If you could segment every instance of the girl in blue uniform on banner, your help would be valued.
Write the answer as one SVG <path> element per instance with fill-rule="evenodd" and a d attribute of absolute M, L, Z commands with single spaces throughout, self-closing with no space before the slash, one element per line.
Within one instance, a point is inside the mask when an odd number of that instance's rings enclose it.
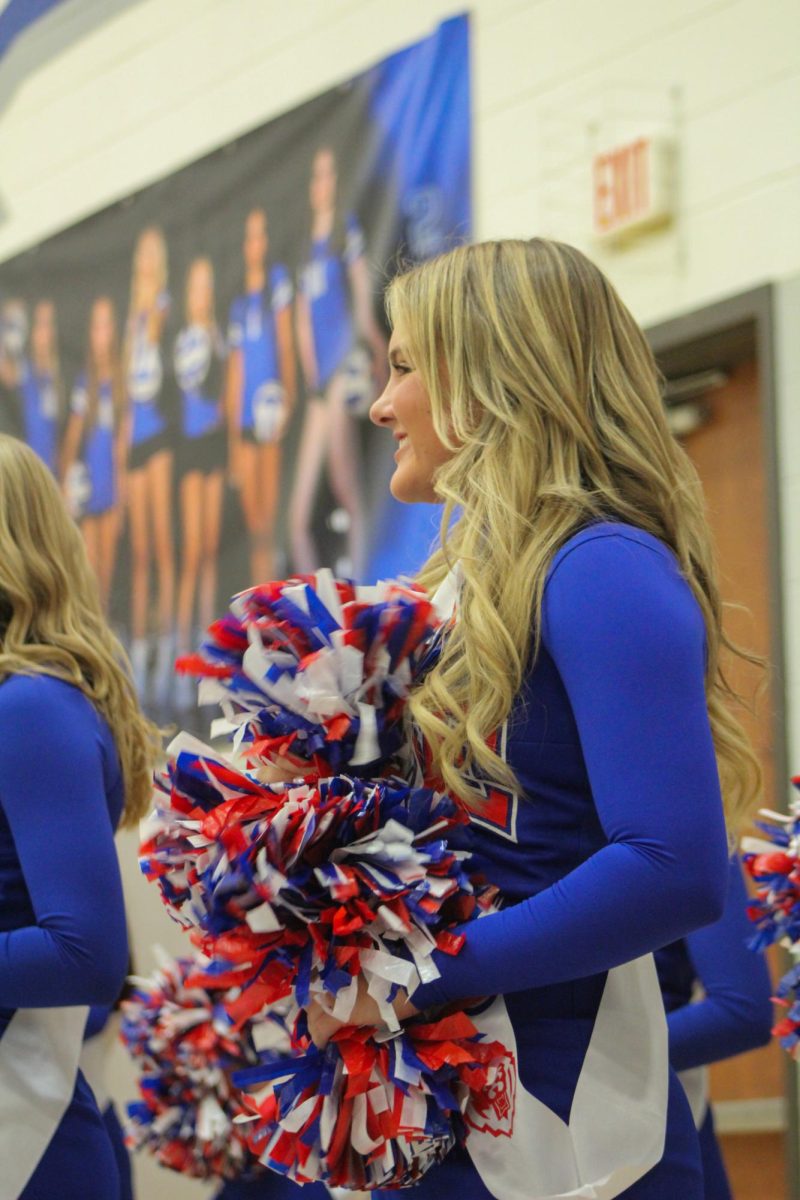
<path fill-rule="evenodd" d="M 471 997 L 489 997 L 469 1009 L 477 1028 L 513 1051 L 516 1068 L 502 1095 L 512 1103 L 472 1124 L 465 1147 L 428 1172 L 413 1192 L 423 1200 L 458 1194 L 466 1200 L 613 1200 L 702 1200 L 703 1182 L 698 1139 L 686 1094 L 668 1064 L 667 1027 L 651 952 L 721 918 L 728 889 L 728 840 L 756 794 L 760 771 L 742 729 L 729 712 L 719 664 L 724 638 L 714 561 L 697 474 L 666 427 L 655 365 L 646 340 L 606 279 L 575 249 L 538 239 L 463 247 L 400 276 L 389 289 L 391 376 L 371 415 L 397 442 L 391 492 L 406 503 L 443 501 L 442 545 L 419 575 L 428 588 L 451 580 L 454 602 L 450 629 L 408 701 L 424 780 L 462 797 L 470 810 L 462 844 L 502 895 L 502 909 L 460 928 L 466 941 L 458 955 L 432 954 L 439 977 L 394 1000 L 399 1018 Z M 309 1011 L 314 1040 L 322 1045 L 341 1025 L 317 1000 Z M 364 991 L 349 1022 L 379 1026 L 377 1005 Z"/>
<path fill-rule="evenodd" d="M 71 412 L 65 436 L 62 458 L 62 482 L 68 509 L 81 526 L 90 564 L 97 577 L 103 609 L 108 614 L 120 531 L 120 500 L 121 476 L 125 457 L 122 418 L 124 395 L 115 308 L 108 295 L 95 298 L 90 314 L 86 366 L 77 378 L 70 401 Z"/>
<path fill-rule="evenodd" d="M 39 458 L 19 440 L 0 436 L 0 962 L 0 1200 L 119 1200 L 120 1184 L 114 1153 L 95 1098 L 78 1066 L 90 1005 L 112 1005 L 119 993 L 127 971 L 128 955 L 122 887 L 113 835 L 118 822 L 134 827 L 150 802 L 152 770 L 161 739 L 140 712 L 121 648 L 106 624 L 80 532 L 67 514 L 56 483 Z"/>
<path fill-rule="evenodd" d="M 275 566 L 275 527 L 279 494 L 282 450 L 281 445 L 295 400 L 296 376 L 291 317 L 292 285 L 288 271 L 281 263 L 268 263 L 269 240 L 266 211 L 255 207 L 246 217 L 243 245 L 245 293 L 234 300 L 230 310 L 227 403 L 230 445 L 230 475 L 238 489 L 249 540 L 251 583 L 273 578 Z"/>
<path fill-rule="evenodd" d="M 174 609 L 175 571 L 172 528 L 172 494 L 173 460 L 169 382 L 162 346 L 170 302 L 167 290 L 167 247 L 162 231 L 153 225 L 141 231 L 134 249 L 129 309 L 125 341 L 125 380 L 127 404 L 127 499 L 130 518 L 131 562 L 131 661 L 138 693 L 161 708 L 169 703 L 174 655 Z M 157 593 L 158 633 L 152 687 L 148 687 L 149 648 L 148 633 L 151 563 L 155 568 Z"/>
<path fill-rule="evenodd" d="M 377 385 L 382 386 L 385 376 L 385 340 L 372 310 L 372 290 L 362 231 L 353 214 L 343 215 L 338 200 L 337 166 L 332 149 L 323 146 L 314 157 L 309 191 L 311 224 L 307 261 L 301 270 L 297 306 L 298 351 L 308 393 L 289 511 L 291 546 L 294 570 L 305 573 L 320 566 L 312 534 L 314 507 L 322 472 L 326 468 L 334 499 L 347 515 L 349 563 L 346 573 L 359 577 L 364 567 L 364 517 L 360 478 L 362 469 L 355 416 L 365 411 Z"/>
<path fill-rule="evenodd" d="M 55 475 L 57 467 L 61 412 L 61 389 L 55 305 L 48 299 L 41 299 L 34 305 L 31 326 L 29 356 L 21 361 L 18 385 L 22 409 L 23 437 Z"/>
<path fill-rule="evenodd" d="M 182 561 L 177 606 L 178 652 L 186 654 L 192 645 L 194 611 L 202 629 L 213 619 L 217 583 L 217 563 L 223 495 L 223 476 L 227 450 L 223 408 L 223 398 L 226 346 L 215 317 L 213 264 L 207 257 L 197 257 L 188 268 L 185 293 L 185 326 L 178 335 L 174 349 L 174 369 L 182 399 L 179 463 Z M 193 694 L 187 677 L 180 677 L 175 688 L 178 707 L 185 710 L 191 706 Z"/>

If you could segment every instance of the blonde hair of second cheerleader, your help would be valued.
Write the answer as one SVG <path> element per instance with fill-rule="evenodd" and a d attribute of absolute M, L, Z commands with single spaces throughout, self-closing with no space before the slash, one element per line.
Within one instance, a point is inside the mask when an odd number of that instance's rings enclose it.
<path fill-rule="evenodd" d="M 6 435 L 0 435 L 0 681 L 10 674 L 46 674 L 78 686 L 107 721 L 117 747 L 126 788 L 122 824 L 133 827 L 148 809 L 152 793 L 152 770 L 161 752 L 161 734 L 139 709 L 124 650 L 104 619 L 95 581 L 78 528 L 67 513 L 55 480 L 45 465 L 25 443 Z"/>

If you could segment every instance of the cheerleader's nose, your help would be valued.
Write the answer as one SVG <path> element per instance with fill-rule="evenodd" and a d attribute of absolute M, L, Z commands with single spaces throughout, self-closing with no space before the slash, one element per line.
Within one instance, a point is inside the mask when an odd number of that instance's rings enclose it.
<path fill-rule="evenodd" d="M 384 427 L 390 427 L 395 420 L 395 416 L 392 404 L 388 394 L 389 389 L 388 384 L 381 395 L 374 401 L 369 410 L 369 418 L 374 424 Z"/>

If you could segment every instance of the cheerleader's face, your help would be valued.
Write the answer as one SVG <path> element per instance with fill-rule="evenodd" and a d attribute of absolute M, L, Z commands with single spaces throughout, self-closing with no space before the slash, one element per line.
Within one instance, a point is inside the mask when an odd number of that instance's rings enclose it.
<path fill-rule="evenodd" d="M 246 269 L 259 269 L 264 264 L 268 249 L 267 217 L 263 210 L 255 209 L 249 213 L 245 223 L 245 230 L 243 244 L 243 255 Z"/>
<path fill-rule="evenodd" d="M 154 229 L 147 229 L 140 236 L 135 257 L 135 270 L 141 283 L 160 284 L 163 272 L 164 256 L 163 242 L 159 233 Z"/>
<path fill-rule="evenodd" d="M 402 328 L 398 323 L 393 331 L 389 348 L 390 374 L 386 389 L 370 408 L 370 419 L 376 424 L 390 431 L 397 442 L 397 448 L 394 455 L 396 466 L 390 482 L 390 491 L 397 500 L 405 503 L 434 502 L 438 500 L 433 484 L 437 469 L 452 457 L 452 453 L 440 440 L 434 426 L 430 399 L 426 388 L 412 360 Z"/>
<path fill-rule="evenodd" d="M 55 314 L 54 305 L 49 301 L 40 301 L 34 309 L 31 333 L 31 348 L 34 360 L 39 364 L 47 365 L 52 356 L 55 342 Z"/>
<path fill-rule="evenodd" d="M 186 299 L 187 317 L 190 324 L 206 324 L 210 322 L 213 306 L 213 290 L 214 284 L 212 267 L 208 259 L 199 259 L 194 262 L 190 269 L 187 285 Z"/>
<path fill-rule="evenodd" d="M 310 186 L 310 203 L 313 213 L 329 212 L 335 206 L 337 183 L 337 173 L 335 161 L 332 151 L 323 148 L 316 155 L 313 162 Z"/>
<path fill-rule="evenodd" d="M 135 313 L 152 312 L 157 306 L 165 290 L 167 282 L 167 255 L 166 244 L 160 230 L 151 227 L 142 231 L 137 241 L 133 262 L 132 295 L 132 308 Z"/>
<path fill-rule="evenodd" d="M 106 297 L 100 297 L 93 305 L 90 319 L 89 338 L 92 355 L 96 363 L 107 362 L 111 355 L 116 332 L 114 310 L 111 300 Z"/>

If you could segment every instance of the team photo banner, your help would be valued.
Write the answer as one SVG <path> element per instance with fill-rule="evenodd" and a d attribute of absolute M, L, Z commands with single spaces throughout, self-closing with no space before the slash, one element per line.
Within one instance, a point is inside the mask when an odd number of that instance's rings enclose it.
<path fill-rule="evenodd" d="M 127 645 L 141 697 L 151 712 L 165 718 L 193 709 L 193 688 L 173 675 L 175 656 L 187 652 L 230 594 L 258 582 L 327 567 L 359 581 L 416 569 L 436 533 L 433 513 L 403 510 L 388 498 L 393 445 L 368 419 L 368 409 L 386 382 L 388 333 L 381 299 L 386 283 L 399 268 L 442 252 L 471 236 L 470 89 L 467 16 L 461 16 L 355 77 L 0 265 L 0 430 L 24 438 L 51 469 L 83 534 L 106 610 Z"/>

